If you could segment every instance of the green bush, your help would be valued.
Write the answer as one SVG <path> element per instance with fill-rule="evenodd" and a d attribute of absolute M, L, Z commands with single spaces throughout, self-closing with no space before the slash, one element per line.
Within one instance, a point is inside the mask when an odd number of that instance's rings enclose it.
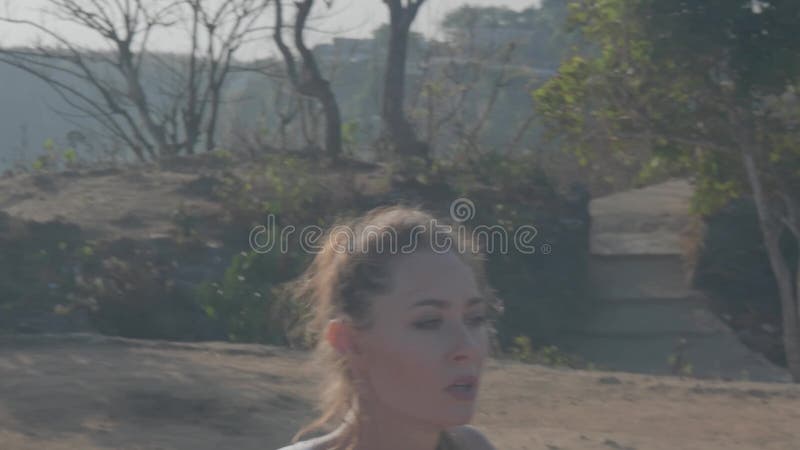
<path fill-rule="evenodd" d="M 0 211 L 0 328 L 14 327 L 14 317 L 19 314 L 60 312 L 69 306 L 70 296 L 76 289 L 73 268 L 80 263 L 84 243 L 80 231 L 77 227 L 59 222 L 36 223 L 32 222 L 25 223 Z"/>
<path fill-rule="evenodd" d="M 297 252 L 284 254 L 276 250 L 264 253 L 252 251 L 243 252 L 235 256 L 221 280 L 203 283 L 197 290 L 198 301 L 208 317 L 221 322 L 230 341 L 254 342 L 269 344 L 287 344 L 286 333 L 286 324 L 293 318 L 281 316 L 278 311 L 285 312 L 281 283 L 296 275 L 308 261 L 305 256 Z"/>
<path fill-rule="evenodd" d="M 535 349 L 534 348 L 529 337 L 523 335 L 513 338 L 513 344 L 508 351 L 508 355 L 511 359 L 525 363 L 543 365 L 551 367 L 557 367 L 580 368 L 592 370 L 593 366 L 584 362 L 581 358 L 564 352 L 554 345 L 545 345 Z"/>

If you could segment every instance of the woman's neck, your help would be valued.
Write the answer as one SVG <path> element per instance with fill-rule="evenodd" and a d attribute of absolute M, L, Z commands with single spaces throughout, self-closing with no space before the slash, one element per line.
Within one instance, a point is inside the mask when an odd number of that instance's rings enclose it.
<path fill-rule="evenodd" d="M 353 437 L 357 437 L 356 445 L 353 450 L 436 450 L 440 439 L 441 428 L 386 411 L 376 413 L 374 407 L 369 414 L 362 413 L 355 424 L 344 424 L 332 433 L 337 446 L 333 447 L 338 449 L 343 444 L 342 450 L 350 443 Z"/>

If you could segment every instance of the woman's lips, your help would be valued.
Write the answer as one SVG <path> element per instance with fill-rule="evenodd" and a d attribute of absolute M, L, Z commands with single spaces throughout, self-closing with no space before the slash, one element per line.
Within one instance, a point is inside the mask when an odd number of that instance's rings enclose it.
<path fill-rule="evenodd" d="M 478 378 L 472 375 L 465 375 L 463 376 L 459 376 L 451 380 L 451 383 L 446 387 L 448 388 L 455 385 L 464 384 L 469 385 L 473 385 L 477 384 Z"/>
<path fill-rule="evenodd" d="M 477 392 L 478 378 L 474 376 L 461 376 L 453 379 L 452 383 L 445 388 L 445 391 L 456 399 L 464 401 L 471 401 L 475 399 Z"/>
<path fill-rule="evenodd" d="M 446 392 L 458 400 L 463 401 L 473 401 L 476 397 L 477 392 L 476 385 L 468 385 L 465 387 L 457 386 L 453 385 L 445 389 Z"/>

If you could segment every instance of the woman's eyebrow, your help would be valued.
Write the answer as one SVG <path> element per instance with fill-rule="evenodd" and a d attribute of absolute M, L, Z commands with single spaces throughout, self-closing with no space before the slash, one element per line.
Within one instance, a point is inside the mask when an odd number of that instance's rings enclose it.
<path fill-rule="evenodd" d="M 437 299 L 424 299 L 416 302 L 414 304 L 410 305 L 409 309 L 416 307 L 423 306 L 434 306 L 439 308 L 446 309 L 450 307 L 451 302 L 445 300 Z M 485 300 L 481 297 L 471 297 L 467 302 L 467 307 L 470 307 L 476 304 L 483 302 Z"/>

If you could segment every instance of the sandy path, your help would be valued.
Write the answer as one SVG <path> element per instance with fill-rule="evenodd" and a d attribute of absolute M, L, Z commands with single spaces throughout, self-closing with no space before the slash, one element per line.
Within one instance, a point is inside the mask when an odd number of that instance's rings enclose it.
<path fill-rule="evenodd" d="M 266 346 L 216 343 L 186 344 L 77 336 L 73 337 L 23 339 L 0 337 L 0 449 L 5 450 L 145 450 L 275 449 L 286 444 L 299 425 L 312 416 L 313 379 L 299 372 L 307 354 Z M 648 449 L 652 450 L 697 449 L 799 449 L 800 441 L 800 386 L 736 382 L 715 382 L 603 372 L 564 371 L 493 360 L 487 366 L 477 414 L 473 423 L 484 431 L 500 450 L 535 449 Z"/>

